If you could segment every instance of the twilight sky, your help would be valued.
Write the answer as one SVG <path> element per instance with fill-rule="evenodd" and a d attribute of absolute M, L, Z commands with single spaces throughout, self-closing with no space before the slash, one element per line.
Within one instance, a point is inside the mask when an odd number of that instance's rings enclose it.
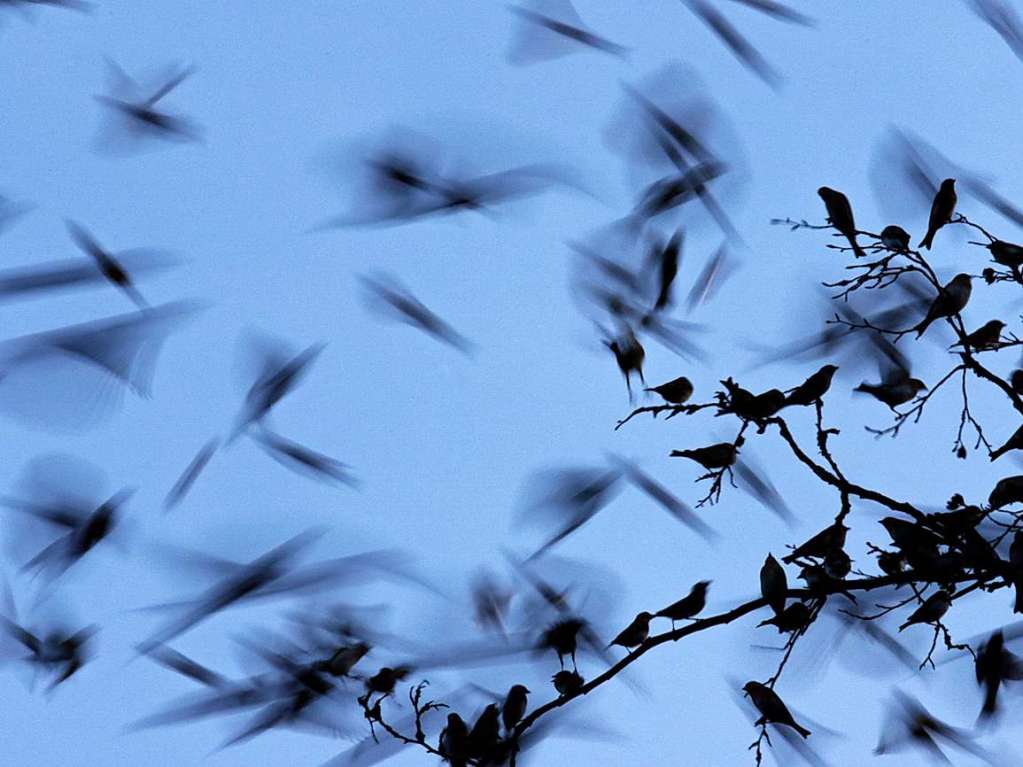
<path fill-rule="evenodd" d="M 607 129 L 623 105 L 623 83 L 639 83 L 672 62 L 694 72 L 729 122 L 741 170 L 730 210 L 744 241 L 733 278 L 689 319 L 706 325 L 707 364 L 690 364 L 651 342 L 644 372 L 652 384 L 686 373 L 702 399 L 729 373 L 755 390 L 796 385 L 816 364 L 753 365 L 752 346 L 775 345 L 816 328 L 816 282 L 836 276 L 844 262 L 823 247 L 827 233 L 770 226 L 773 216 L 824 221 L 817 186 L 836 186 L 852 199 L 861 227 L 877 231 L 893 216 L 918 238 L 928 215 L 900 187 L 871 185 L 875 148 L 892 125 L 913 132 L 1014 200 L 1023 201 L 1017 131 L 1023 64 L 964 4 L 870 0 L 796 5 L 817 19 L 816 28 L 785 25 L 732 3 L 717 3 L 785 79 L 775 91 L 744 69 L 678 0 L 574 3 L 588 27 L 631 49 L 626 60 L 588 51 L 521 67 L 507 61 L 516 21 L 500 1 L 302 0 L 293 3 L 98 0 L 90 15 L 46 7 L 0 16 L 0 193 L 37 206 L 0 236 L 0 267 L 77 257 L 62 220 L 73 217 L 114 251 L 148 245 L 181 255 L 184 265 L 140 280 L 152 303 L 195 298 L 206 307 L 170 336 L 159 358 L 151 399 L 129 395 L 102 420 L 74 430 L 8 416 L 0 449 L 0 489 L 13 491 L 33 457 L 56 452 L 87 458 L 107 472 L 111 487 L 134 486 L 123 549 L 104 545 L 63 578 L 51 602 L 100 627 L 97 659 L 48 697 L 23 668 L 10 664 L 1 693 L 5 763 L 49 765 L 318 765 L 344 750 L 345 741 L 276 730 L 229 750 L 216 749 L 242 721 L 218 720 L 124 734 L 124 727 L 195 686 L 133 654 L 156 620 L 134 608 L 188 596 L 203 581 L 159 559 L 156 542 L 171 542 L 234 558 L 250 558 L 313 525 L 331 527 L 310 554 L 314 560 L 380 548 L 405 548 L 446 597 L 386 588 L 338 593 L 340 599 L 391 605 L 390 629 L 423 641 L 474 634 L 466 587 L 477 566 L 503 569 L 502 548 L 528 554 L 543 534 L 517 516 L 529 476 L 550 467 L 600 464 L 610 450 L 631 457 L 690 503 L 702 496 L 695 469 L 666 455 L 730 433 L 710 417 L 615 424 L 630 409 L 619 373 L 572 293 L 575 258 L 569 246 L 627 211 L 635 187 Z M 758 569 L 766 553 L 803 540 L 835 514 L 835 495 L 819 486 L 767 435 L 749 446 L 800 520 L 791 529 L 737 490 L 700 513 L 723 537 L 712 547 L 630 489 L 556 552 L 613 570 L 619 580 L 599 624 L 608 638 L 637 613 L 676 600 L 698 579 L 713 579 L 708 610 L 724 609 L 756 594 Z M 746 620 L 650 653 L 632 676 L 643 692 L 612 682 L 586 701 L 586 714 L 618 734 L 607 740 L 550 740 L 534 763 L 746 765 L 755 733 L 728 691 L 733 681 L 769 676 L 778 656 L 749 646 L 776 642 Z M 424 134 L 481 174 L 535 161 L 569 163 L 586 193 L 559 187 L 480 216 L 471 212 L 388 227 L 312 230 L 343 211 L 360 148 L 399 126 Z M 850 390 L 875 370 L 862 366 L 840 372 L 829 401 L 830 419 L 843 430 L 833 446 L 848 475 L 937 507 L 955 490 L 982 499 L 1011 463 L 992 470 L 983 454 L 958 462 L 950 455 L 958 411 L 954 388 L 896 440 L 875 441 L 861 425 L 888 425 L 883 406 Z M 253 327 L 300 347 L 326 342 L 315 367 L 274 417 L 281 433 L 352 465 L 359 489 L 319 484 L 279 466 L 247 439 L 218 455 L 182 505 L 164 516 L 161 500 L 201 443 L 229 426 L 245 391 L 237 380 L 236 341 Z M 969 663 L 957 662 L 913 681 L 820 662 L 809 645 L 778 687 L 794 710 L 842 734 L 818 742 L 833 764 L 870 764 L 889 687 L 898 682 L 955 724 L 971 724 L 978 706 Z M 106 56 L 142 81 L 175 61 L 197 67 L 166 103 L 201 126 L 204 139 L 122 156 L 95 150 L 106 116 L 94 97 L 106 88 Z M 358 276 L 390 272 L 477 347 L 471 357 L 366 310 Z M 113 288 L 100 287 L 1 305 L 5 338 L 126 312 L 132 308 Z M 228 611 L 183 636 L 174 646 L 215 669 L 242 674 L 231 637 L 251 626 L 274 627 L 285 607 Z M 536 704 L 550 699 L 551 657 L 536 667 L 507 666 L 472 677 L 496 690 L 526 679 Z M 958 606 L 948 623 L 965 637 L 991 627 L 1006 616 L 1004 591 Z M 715 230 L 696 221 L 686 241 L 680 281 L 684 291 L 720 242 Z M 951 231 L 933 257 L 945 275 L 983 268 L 984 254 Z M 943 372 L 941 346 L 916 344 L 913 370 L 927 381 Z M 4 568 L 23 611 L 31 604 L 33 584 L 9 556 Z M 964 197 L 962 207 L 1009 239 L 1020 238 L 1011 223 Z M 1004 404 L 978 392 L 976 406 L 1001 438 Z M 968 325 L 986 321 L 985 300 L 1008 303 L 1006 287 L 969 306 Z M 860 532 L 882 514 L 865 504 L 853 511 Z M 930 632 L 905 632 L 912 651 L 926 652 Z M 392 764 L 426 764 L 434 758 L 409 750 Z M 39 399 L 69 397 L 66 384 L 36 391 Z M 453 675 L 427 674 L 437 690 L 458 685 Z M 798 413 L 793 427 L 812 437 L 810 413 Z M 1008 726 L 987 743 L 1002 745 L 1016 733 Z M 937 697 L 952 682 L 971 695 Z M 1016 362 L 1008 350 L 998 372 Z"/>

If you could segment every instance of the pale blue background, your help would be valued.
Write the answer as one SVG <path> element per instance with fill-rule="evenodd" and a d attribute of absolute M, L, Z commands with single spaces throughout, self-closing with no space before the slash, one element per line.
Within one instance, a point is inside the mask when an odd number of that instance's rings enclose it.
<path fill-rule="evenodd" d="M 783 25 L 731 4 L 720 4 L 788 80 L 776 93 L 745 71 L 680 2 L 624 3 L 578 0 L 577 9 L 592 28 L 633 49 L 629 62 L 590 52 L 522 69 L 504 60 L 513 20 L 501 3 L 472 1 L 100 2 L 91 16 L 43 8 L 31 24 L 7 13 L 0 39 L 0 189 L 39 206 L 0 239 L 1 264 L 10 267 L 73 254 L 60 219 L 73 215 L 112 248 L 156 245 L 186 255 L 190 265 L 142 284 L 152 302 L 195 296 L 213 305 L 166 344 L 151 401 L 133 399 L 107 424 L 79 435 L 56 435 L 5 421 L 0 449 L 0 487 L 10 487 L 29 458 L 56 449 L 91 457 L 117 482 L 141 488 L 132 502 L 136 557 L 108 548 L 88 557 L 64 595 L 83 620 L 101 623 L 100 657 L 48 700 L 8 672 L 1 695 L 5 765 L 316 765 L 342 750 L 342 742 L 279 732 L 207 757 L 231 730 L 223 721 L 123 735 L 120 728 L 192 685 L 144 661 L 125 665 L 152 622 L 127 610 L 184 593 L 199 582 L 151 566 L 146 541 L 177 540 L 233 556 L 252 556 L 313 523 L 335 526 L 319 556 L 398 545 L 418 550 L 422 566 L 457 595 L 478 563 L 499 565 L 501 545 L 527 551 L 536 534 L 512 527 L 518 497 L 529 472 L 554 464 L 595 463 L 608 448 L 633 456 L 686 499 L 699 498 L 693 467 L 666 460 L 667 451 L 728 433 L 709 419 L 611 428 L 628 409 L 620 376 L 569 296 L 571 256 L 564 243 L 620 214 L 629 201 L 620 163 L 602 144 L 602 132 L 626 82 L 678 58 L 698 69 L 743 139 L 753 182 L 736 221 L 748 245 L 738 276 L 697 318 L 714 327 L 715 364 L 694 369 L 651 343 L 646 371 L 652 383 L 686 372 L 702 394 L 749 361 L 737 343 L 788 339 L 808 314 L 814 281 L 837 271 L 837 255 L 822 252 L 823 235 L 768 226 L 774 215 L 824 219 L 816 188 L 823 182 L 849 193 L 862 227 L 881 229 L 867 176 L 873 145 L 890 123 L 915 130 L 964 165 L 996 174 L 1002 193 L 1023 200 L 1018 136 L 1023 64 L 960 2 L 803 3 L 820 20 L 817 30 Z M 789 459 L 774 460 L 778 438 L 769 434 L 750 445 L 803 522 L 793 531 L 736 491 L 703 513 L 725 538 L 713 549 L 631 491 L 561 549 L 615 568 L 626 586 L 609 628 L 678 597 L 697 579 L 712 578 L 711 606 L 722 608 L 755 593 L 762 557 L 806 536 L 834 514 L 835 499 Z M 398 122 L 501 165 L 559 157 L 575 163 L 601 200 L 553 192 L 492 219 L 470 215 L 386 229 L 308 234 L 310 226 L 341 210 L 343 198 L 321 159 L 347 140 L 364 139 Z M 746 764 L 753 730 L 731 700 L 726 678 L 766 678 L 774 656 L 748 651 L 751 620 L 652 653 L 641 665 L 646 697 L 609 684 L 589 704 L 626 736 L 604 744 L 553 740 L 543 753 L 566 764 Z M 354 465 L 362 492 L 322 486 L 282 470 L 249 442 L 216 459 L 181 508 L 162 518 L 161 498 L 199 445 L 228 422 L 241 396 L 231 374 L 235 340 L 251 324 L 300 344 L 329 342 L 312 373 L 278 413 L 283 433 Z M 850 477 L 938 506 L 955 490 L 981 501 L 997 478 L 1015 470 L 1008 458 L 992 470 L 982 455 L 960 463 L 950 456 L 957 402 L 954 388 L 939 396 L 924 421 L 894 441 L 872 442 L 859 425 L 885 423 L 883 407 L 848 394 L 862 372 L 839 378 L 829 403 L 843 432 L 833 445 Z M 94 154 L 106 55 L 136 74 L 179 60 L 199 68 L 166 102 L 204 125 L 206 141 L 127 158 Z M 835 666 L 813 673 L 797 661 L 778 688 L 796 710 L 849 736 L 829 741 L 835 764 L 869 764 L 889 680 L 860 679 Z M 360 304 L 356 275 L 378 268 L 393 272 L 481 349 L 471 360 L 402 326 L 378 322 Z M 0 307 L 6 337 L 127 310 L 120 296 L 102 288 Z M 957 663 L 918 693 L 940 713 L 968 725 L 978 709 L 969 664 Z M 193 631 L 177 645 L 214 667 L 232 669 L 229 636 L 247 617 L 236 612 Z M 1002 619 L 1009 597 L 1002 592 L 957 609 L 948 622 L 967 636 Z M 983 254 L 942 233 L 936 263 L 979 272 Z M 422 625 L 427 614 L 463 611 L 460 634 L 472 631 L 464 606 L 397 603 L 398 623 Z M 795 384 L 816 366 L 747 372 L 750 388 Z M 684 284 L 718 243 L 690 239 L 680 279 Z M 980 399 L 996 439 L 1012 432 L 1005 403 Z M 875 509 L 857 506 L 857 539 L 884 540 Z M 920 344 L 920 374 L 929 381 L 942 372 L 939 347 Z M 980 299 L 966 313 L 975 327 L 989 318 Z M 1009 223 L 982 213 L 1007 239 L 1020 236 Z M 899 222 L 918 237 L 926 212 Z M 421 764 L 433 759 L 409 752 L 394 763 Z M 1016 355 L 1004 351 L 995 369 L 1008 372 Z M 908 637 L 921 652 L 930 634 L 922 630 Z M 809 440 L 808 413 L 791 419 Z M 1006 299 L 1011 287 L 984 293 Z"/>

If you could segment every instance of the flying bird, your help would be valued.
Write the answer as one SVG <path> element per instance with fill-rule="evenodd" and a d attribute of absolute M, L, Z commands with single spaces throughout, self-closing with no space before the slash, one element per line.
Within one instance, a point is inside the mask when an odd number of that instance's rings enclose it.
<path fill-rule="evenodd" d="M 518 6 L 509 6 L 509 10 L 523 21 L 521 32 L 514 42 L 508 57 L 513 64 L 524 64 L 551 59 L 567 54 L 581 46 L 624 58 L 628 52 L 626 48 L 588 30 L 569 0 L 547 0 L 541 3 L 534 3 L 534 9 Z"/>
<path fill-rule="evenodd" d="M 382 311 L 442 342 L 451 346 L 464 354 L 470 355 L 474 349 L 474 344 L 457 332 L 447 323 L 423 304 L 414 295 L 392 278 L 386 275 L 370 276 L 361 277 L 368 305 L 375 310 Z"/>

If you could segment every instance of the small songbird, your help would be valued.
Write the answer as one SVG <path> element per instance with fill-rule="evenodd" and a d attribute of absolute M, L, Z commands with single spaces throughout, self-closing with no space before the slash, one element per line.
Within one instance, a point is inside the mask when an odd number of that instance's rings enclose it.
<path fill-rule="evenodd" d="M 469 734 L 469 749 L 472 756 L 488 763 L 500 737 L 500 708 L 495 702 L 487 705 L 476 721 Z"/>
<path fill-rule="evenodd" d="M 861 392 L 869 394 L 892 409 L 908 402 L 915 398 L 919 392 L 928 388 L 922 381 L 916 378 L 904 377 L 897 377 L 890 381 L 884 381 L 878 384 L 872 384 L 864 382 L 854 388 L 854 392 Z"/>
<path fill-rule="evenodd" d="M 927 234 L 918 246 L 931 250 L 933 238 L 937 231 L 950 221 L 954 212 L 957 201 L 957 197 L 955 189 L 955 179 L 948 178 L 943 181 L 933 201 L 930 214 Z"/>
<path fill-rule="evenodd" d="M 840 580 L 846 577 L 851 570 L 852 563 L 848 554 L 842 549 L 836 549 L 826 554 L 823 565 L 825 572 L 829 577 Z"/>
<path fill-rule="evenodd" d="M 804 602 L 795 602 L 786 607 L 783 611 L 772 618 L 760 622 L 757 627 L 772 625 L 776 627 L 779 633 L 789 633 L 801 630 L 807 625 L 811 617 L 811 610 Z"/>
<path fill-rule="evenodd" d="M 1009 551 L 1009 561 L 1012 571 L 1011 576 L 1015 592 L 1014 613 L 1019 614 L 1023 613 L 1023 533 L 1018 531 L 1014 534 Z"/>
<path fill-rule="evenodd" d="M 917 338 L 920 338 L 927 329 L 935 320 L 952 316 L 960 312 L 967 304 L 970 298 L 972 290 L 971 275 L 960 273 L 942 288 L 930 306 L 924 319 L 916 326 L 911 329 L 917 331 Z"/>
<path fill-rule="evenodd" d="M 637 373 L 641 383 L 645 383 L 642 368 L 645 357 L 645 349 L 630 329 L 622 337 L 612 340 L 604 340 L 605 344 L 614 355 L 619 368 L 626 381 L 629 398 L 631 403 L 633 396 L 631 385 L 631 376 L 633 372 Z"/>
<path fill-rule="evenodd" d="M 897 575 L 904 572 L 906 563 L 905 556 L 900 552 L 883 551 L 878 556 L 878 565 L 885 574 L 890 575 Z"/>
<path fill-rule="evenodd" d="M 1007 324 L 1003 321 L 995 319 L 988 322 L 973 332 L 966 335 L 965 340 L 966 344 L 970 350 L 976 351 L 980 351 L 997 347 L 1001 338 L 1001 332 Z M 959 341 L 951 345 L 954 347 L 963 345 L 963 341 Z"/>
<path fill-rule="evenodd" d="M 832 552 L 843 548 L 845 544 L 846 534 L 849 528 L 840 522 L 835 522 L 797 547 L 788 555 L 783 558 L 783 562 L 790 564 L 799 558 L 806 558 L 810 557 L 823 558 Z"/>
<path fill-rule="evenodd" d="M 1013 371 L 1010 378 L 1010 383 L 1011 387 L 1016 394 L 1023 396 L 1023 369 L 1018 369 Z"/>
<path fill-rule="evenodd" d="M 684 404 L 692 396 L 694 389 L 692 384 L 688 378 L 682 376 L 655 387 L 648 387 L 644 391 L 651 391 L 656 393 L 661 396 L 664 401 L 670 404 Z"/>
<path fill-rule="evenodd" d="M 838 368 L 836 365 L 827 364 L 807 378 L 803 383 L 789 391 L 785 400 L 785 407 L 794 405 L 801 406 L 808 406 L 821 399 L 831 386 L 833 377 Z"/>
<path fill-rule="evenodd" d="M 644 611 L 638 614 L 632 622 L 615 637 L 608 645 L 608 647 L 616 645 L 629 649 L 641 645 L 647 638 L 649 634 L 649 624 L 654 615 L 648 612 Z"/>
<path fill-rule="evenodd" d="M 980 717 L 984 719 L 990 718 L 997 713 L 999 688 L 1007 681 L 1018 681 L 1023 678 L 1023 664 L 1017 656 L 1005 649 L 1004 636 L 1002 630 L 996 630 L 978 650 L 975 659 L 975 674 L 977 683 L 984 688 L 984 701 Z"/>
<path fill-rule="evenodd" d="M 776 616 L 781 615 L 785 609 L 787 589 L 788 589 L 787 579 L 784 569 L 770 553 L 768 555 L 760 571 L 760 577 L 761 593 L 763 597 L 774 612 Z"/>
<path fill-rule="evenodd" d="M 900 632 L 911 625 L 926 623 L 934 623 L 940 620 L 950 608 L 952 604 L 952 597 L 948 591 L 941 589 L 930 596 L 917 608 L 899 628 Z"/>
<path fill-rule="evenodd" d="M 770 723 L 792 727 L 804 740 L 812 733 L 797 723 L 782 700 L 773 689 L 759 682 L 750 681 L 742 688 L 762 715 L 755 724 L 758 726 Z"/>
<path fill-rule="evenodd" d="M 552 676 L 552 682 L 556 690 L 562 697 L 573 693 L 579 689 L 584 685 L 584 678 L 576 671 L 561 670 Z"/>
<path fill-rule="evenodd" d="M 1010 504 L 1023 502 L 1023 474 L 1010 477 L 1004 478 L 999 481 L 989 495 L 989 505 L 993 508 L 1001 508 Z"/>
<path fill-rule="evenodd" d="M 466 765 L 470 753 L 469 744 L 469 732 L 466 724 L 458 713 L 448 713 L 447 724 L 440 734 L 438 751 L 455 767 Z"/>
<path fill-rule="evenodd" d="M 527 706 L 527 696 L 531 691 L 523 685 L 517 684 L 510 688 L 502 707 L 501 716 L 506 734 L 510 734 L 517 723 L 521 720 L 525 713 Z"/>
<path fill-rule="evenodd" d="M 999 240 L 994 240 L 986 246 L 991 254 L 995 262 L 1015 270 L 1023 265 L 1023 246 Z"/>
<path fill-rule="evenodd" d="M 818 194 L 824 202 L 831 225 L 840 233 L 847 238 L 857 258 L 866 255 L 856 240 L 856 228 L 851 205 L 848 199 L 843 193 L 825 186 L 818 188 Z"/>
<path fill-rule="evenodd" d="M 570 618 L 554 624 L 545 630 L 540 641 L 540 647 L 554 649 L 559 658 L 559 662 L 564 668 L 564 656 L 570 656 L 575 667 L 575 656 L 578 641 L 577 637 L 579 632 L 586 626 L 585 622 L 576 618 Z"/>
<path fill-rule="evenodd" d="M 888 225 L 882 230 L 880 235 L 881 241 L 885 248 L 898 252 L 904 252 L 909 249 L 911 238 L 908 232 L 896 225 Z"/>
<path fill-rule="evenodd" d="M 709 471 L 730 467 L 735 463 L 739 448 L 744 442 L 744 438 L 740 437 L 735 443 L 721 443 L 701 448 L 682 450 L 672 450 L 670 457 L 683 457 L 695 461 Z"/>
<path fill-rule="evenodd" d="M 660 266 L 658 295 L 655 302 L 654 311 L 662 311 L 672 303 L 672 286 L 677 275 L 681 251 L 682 239 L 682 233 L 680 229 L 672 237 L 666 245 L 660 250 L 659 257 Z"/>
<path fill-rule="evenodd" d="M 656 617 L 665 617 L 670 619 L 674 630 L 676 621 L 693 618 L 703 610 L 706 604 L 706 595 L 711 581 L 700 581 L 695 584 L 688 595 L 656 613 Z"/>

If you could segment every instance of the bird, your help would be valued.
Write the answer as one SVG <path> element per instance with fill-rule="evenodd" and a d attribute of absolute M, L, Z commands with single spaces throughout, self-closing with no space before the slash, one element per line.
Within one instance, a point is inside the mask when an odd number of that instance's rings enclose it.
<path fill-rule="evenodd" d="M 999 480 L 989 495 L 988 503 L 993 508 L 1001 508 L 1010 504 L 1023 502 L 1023 475 L 1016 475 Z"/>
<path fill-rule="evenodd" d="M 495 702 L 486 706 L 474 724 L 469 734 L 469 749 L 471 756 L 484 762 L 488 763 L 500 736 L 500 719 L 501 709 Z"/>
<path fill-rule="evenodd" d="M 1023 369 L 1015 369 L 1010 376 L 1010 384 L 1013 391 L 1018 395 L 1023 396 Z"/>
<path fill-rule="evenodd" d="M 648 612 L 644 611 L 638 614 L 633 621 L 614 638 L 607 646 L 609 648 L 616 645 L 621 646 L 629 650 L 642 644 L 647 638 L 649 634 L 649 624 L 654 615 Z"/>
<path fill-rule="evenodd" d="M 786 597 L 788 588 L 786 575 L 784 569 L 772 555 L 768 554 L 760 571 L 761 594 L 776 615 L 780 616 L 785 609 Z"/>
<path fill-rule="evenodd" d="M 977 651 L 975 661 L 975 674 L 977 683 L 984 688 L 984 698 L 980 718 L 985 719 L 995 716 L 998 706 L 997 700 L 999 689 L 1003 683 L 1009 680 L 1016 681 L 1023 679 L 1023 662 L 1015 655 L 1006 649 L 1003 630 L 995 630 Z"/>
<path fill-rule="evenodd" d="M 672 298 L 671 294 L 672 286 L 677 275 L 682 243 L 682 233 L 680 229 L 675 233 L 664 247 L 659 249 L 658 259 L 659 263 L 659 275 L 658 294 L 654 306 L 654 311 L 662 311 L 670 305 Z"/>
<path fill-rule="evenodd" d="M 754 681 L 750 681 L 742 688 L 762 715 L 755 724 L 759 726 L 770 723 L 792 727 L 804 740 L 812 733 L 797 723 L 782 700 L 773 689 L 761 683 Z"/>
<path fill-rule="evenodd" d="M 952 595 L 944 589 L 940 589 L 925 600 L 908 618 L 899 628 L 900 632 L 909 626 L 924 623 L 935 623 L 941 619 L 950 608 L 952 604 Z"/>
<path fill-rule="evenodd" d="M 855 387 L 853 391 L 869 394 L 893 410 L 898 406 L 906 403 L 912 400 L 922 391 L 928 388 L 924 382 L 919 379 L 911 377 L 896 377 L 889 380 L 874 384 L 864 382 Z"/>
<path fill-rule="evenodd" d="M 524 716 L 527 706 L 527 696 L 531 691 L 523 685 L 517 683 L 509 689 L 501 710 L 501 718 L 506 734 L 511 734 L 515 726 Z"/>
<path fill-rule="evenodd" d="M 447 724 L 440 734 L 438 744 L 438 750 L 445 759 L 454 767 L 465 767 L 469 758 L 469 731 L 466 724 L 459 714 L 452 712 L 447 715 Z"/>
<path fill-rule="evenodd" d="M 569 671 L 563 669 L 553 675 L 552 682 L 559 695 L 563 697 L 574 693 L 584 685 L 584 678 L 576 671 Z"/>
<path fill-rule="evenodd" d="M 973 332 L 966 335 L 963 340 L 957 341 L 951 347 L 963 346 L 965 350 L 982 351 L 998 347 L 1001 337 L 1001 332 L 1007 324 L 1003 321 L 996 319 L 988 322 Z"/>
<path fill-rule="evenodd" d="M 850 557 L 844 550 L 839 548 L 831 551 L 825 556 L 823 565 L 825 572 L 829 577 L 840 580 L 846 577 L 851 570 L 852 563 Z"/>
<path fill-rule="evenodd" d="M 1000 240 L 994 240 L 986 245 L 994 261 L 1015 271 L 1019 269 L 1023 264 L 1023 246 Z"/>
<path fill-rule="evenodd" d="M 559 20 L 532 10 L 518 6 L 509 6 L 509 10 L 516 14 L 524 21 L 586 47 L 620 57 L 626 56 L 626 48 L 585 29 L 581 20 L 570 2 L 560 3 L 563 20 Z M 520 64 L 543 58 L 552 58 L 560 54 L 554 51 L 546 52 L 532 51 L 528 40 L 524 39 L 520 44 L 514 47 L 509 57 L 512 63 Z"/>
<path fill-rule="evenodd" d="M 158 102 L 162 101 L 195 71 L 190 67 L 176 70 L 157 88 L 147 95 L 141 96 L 141 87 L 115 63 L 108 59 L 107 63 L 118 91 L 132 93 L 133 97 L 104 95 L 95 97 L 97 101 L 120 115 L 125 120 L 131 136 L 135 139 L 148 136 L 181 141 L 198 141 L 201 137 L 199 128 L 186 119 L 158 109 Z"/>
<path fill-rule="evenodd" d="M 777 628 L 778 633 L 789 633 L 801 630 L 807 625 L 812 615 L 810 608 L 804 602 L 794 602 L 773 617 L 760 622 L 757 627 L 772 625 Z"/>
<path fill-rule="evenodd" d="M 666 403 L 680 405 L 685 403 L 692 395 L 694 390 L 693 385 L 689 379 L 684 376 L 681 376 L 670 381 L 655 387 L 647 387 L 645 391 L 657 393 Z"/>
<path fill-rule="evenodd" d="M 703 610 L 706 604 L 706 596 L 711 581 L 699 581 L 692 588 L 688 595 L 655 613 L 655 617 L 665 617 L 670 619 L 674 631 L 676 621 L 693 618 Z"/>
<path fill-rule="evenodd" d="M 997 459 L 1007 452 L 1014 450 L 1023 449 L 1023 426 L 1019 426 L 1004 444 L 994 450 L 990 454 L 990 460 L 993 461 Z"/>
<path fill-rule="evenodd" d="M 558 656 L 562 669 L 564 668 L 564 656 L 571 656 L 574 668 L 576 664 L 575 657 L 577 646 L 577 635 L 585 626 L 585 621 L 577 618 L 569 618 L 554 624 L 545 630 L 541 638 L 540 646 L 554 649 Z"/>
<path fill-rule="evenodd" d="M 645 383 L 642 369 L 645 357 L 645 350 L 631 329 L 627 329 L 620 337 L 604 341 L 605 346 L 614 354 L 618 366 L 626 382 L 630 402 L 634 401 L 631 383 L 631 376 L 633 372 L 637 373 L 641 383 Z"/>
<path fill-rule="evenodd" d="M 909 249 L 911 238 L 908 232 L 897 225 L 889 225 L 883 228 L 880 234 L 881 241 L 885 248 L 898 252 L 905 252 Z"/>
<path fill-rule="evenodd" d="M 864 256 L 864 252 L 856 240 L 857 231 L 854 220 L 853 212 L 848 198 L 842 193 L 826 186 L 821 186 L 818 190 L 818 194 L 825 203 L 829 221 L 834 228 L 848 240 L 857 258 Z"/>
<path fill-rule="evenodd" d="M 1009 562 L 1011 570 L 1011 578 L 1015 592 L 1014 613 L 1018 614 L 1023 613 L 1023 533 L 1018 531 L 1014 534 L 1009 551 Z"/>
<path fill-rule="evenodd" d="M 74 242 L 94 260 L 102 275 L 110 282 L 119 288 L 140 308 L 146 308 L 148 304 L 134 285 L 132 278 L 115 256 L 100 246 L 90 233 L 73 221 L 67 219 L 65 223 Z"/>
<path fill-rule="evenodd" d="M 955 189 L 955 179 L 949 178 L 942 181 L 939 189 L 934 198 L 930 213 L 927 233 L 918 246 L 930 250 L 936 232 L 951 220 L 957 201 L 957 195 Z"/>
<path fill-rule="evenodd" d="M 820 400 L 830 388 L 834 374 L 838 369 L 838 365 L 826 364 L 806 379 L 803 383 L 787 392 L 784 403 L 784 407 L 793 406 L 808 406 Z"/>
<path fill-rule="evenodd" d="M 971 274 L 959 273 L 951 281 L 941 288 L 938 295 L 932 303 L 924 319 L 917 325 L 910 330 L 918 332 L 916 338 L 920 338 L 930 325 L 937 319 L 950 317 L 960 312 L 967 304 L 970 298 L 972 289 Z"/>
<path fill-rule="evenodd" d="M 781 560 L 789 565 L 799 558 L 823 558 L 833 551 L 843 548 L 845 544 L 846 534 L 849 528 L 840 522 L 835 522 L 800 545 L 794 548 L 792 552 Z"/>
<path fill-rule="evenodd" d="M 419 330 L 439 341 L 449 345 L 467 356 L 471 356 L 475 348 L 474 344 L 426 306 L 406 288 L 388 275 L 360 276 L 365 293 L 364 296 L 369 307 L 373 310 L 392 315 L 401 322 Z"/>
<path fill-rule="evenodd" d="M 682 457 L 695 461 L 709 471 L 728 468 L 735 463 L 738 453 L 738 448 L 744 444 L 744 438 L 740 437 L 733 443 L 719 443 L 706 447 L 682 450 L 674 450 L 670 453 L 670 457 Z"/>

